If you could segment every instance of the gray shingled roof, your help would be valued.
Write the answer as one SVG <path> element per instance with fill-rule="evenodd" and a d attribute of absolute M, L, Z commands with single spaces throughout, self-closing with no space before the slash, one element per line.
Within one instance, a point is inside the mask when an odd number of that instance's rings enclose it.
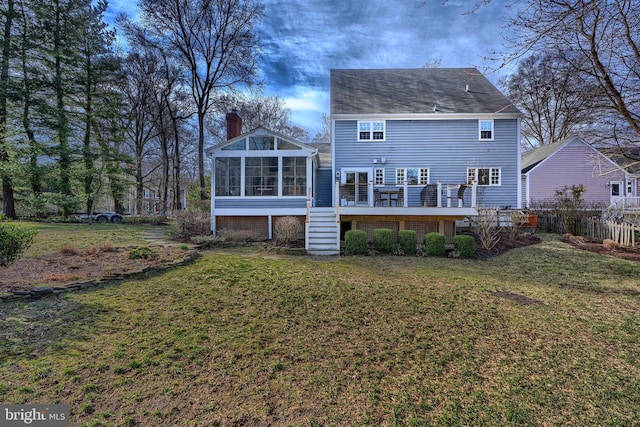
<path fill-rule="evenodd" d="M 541 146 L 523 153 L 521 157 L 521 165 L 522 173 L 525 173 L 534 168 L 538 164 L 550 156 L 575 139 L 575 137 L 570 137 L 563 140 Z"/>
<path fill-rule="evenodd" d="M 519 113 L 516 107 L 491 83 L 476 68 L 421 68 L 417 69 L 331 69 L 331 114 L 434 114 L 434 106 L 438 113 L 463 114 Z"/>

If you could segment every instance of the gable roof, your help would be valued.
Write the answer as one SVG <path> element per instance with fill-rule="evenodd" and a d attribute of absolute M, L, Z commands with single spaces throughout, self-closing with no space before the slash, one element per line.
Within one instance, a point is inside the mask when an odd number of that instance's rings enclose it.
<path fill-rule="evenodd" d="M 521 155 L 521 173 L 525 174 L 532 170 L 539 164 L 553 155 L 569 144 L 575 142 L 583 144 L 604 158 L 613 165 L 616 169 L 622 169 L 617 163 L 608 156 L 604 154 L 599 150 L 595 148 L 582 138 L 577 136 L 575 137 L 571 137 L 527 151 Z"/>
<path fill-rule="evenodd" d="M 552 155 L 573 140 L 575 138 L 569 138 L 542 146 L 523 153 L 521 157 L 521 165 L 522 173 L 525 173 L 534 168 L 539 163 Z"/>
<path fill-rule="evenodd" d="M 270 135 L 289 142 L 302 148 L 308 150 L 313 154 L 317 154 L 318 149 L 313 145 L 303 143 L 274 131 L 265 128 L 260 126 L 250 131 L 244 133 L 236 137 L 226 141 L 223 141 L 207 149 L 206 151 L 209 156 L 212 152 L 217 151 L 226 146 L 253 135 L 263 136 L 264 135 Z"/>
<path fill-rule="evenodd" d="M 417 69 L 331 69 L 331 115 L 349 114 L 372 115 L 381 114 L 385 115 L 438 114 L 520 114 L 519 110 L 491 83 L 476 68 L 421 68 Z"/>

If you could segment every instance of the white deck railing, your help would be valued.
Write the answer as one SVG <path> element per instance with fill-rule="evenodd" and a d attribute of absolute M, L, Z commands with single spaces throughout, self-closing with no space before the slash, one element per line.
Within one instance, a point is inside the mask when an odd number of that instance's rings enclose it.
<path fill-rule="evenodd" d="M 355 183 L 345 184 L 335 181 L 335 194 L 334 207 L 389 207 L 391 201 L 396 199 L 396 204 L 390 206 L 397 207 L 434 207 L 438 208 L 447 207 L 477 207 L 477 184 L 446 184 L 439 181 L 435 184 L 432 184 L 435 189 L 435 200 L 427 200 L 424 192 L 425 186 L 408 185 L 406 181 L 401 185 L 394 184 L 374 185 L 373 181 L 359 184 Z M 381 204 L 376 204 L 376 198 L 373 190 L 381 191 L 380 198 Z M 465 187 L 462 199 L 458 197 L 461 186 Z M 393 189 L 395 194 L 389 195 L 385 189 Z M 434 199 L 432 194 L 428 199 Z"/>

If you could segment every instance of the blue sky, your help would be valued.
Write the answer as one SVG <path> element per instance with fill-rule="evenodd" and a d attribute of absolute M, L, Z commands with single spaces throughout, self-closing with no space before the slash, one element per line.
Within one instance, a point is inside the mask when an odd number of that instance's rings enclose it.
<path fill-rule="evenodd" d="M 506 5 L 512 0 L 495 0 L 470 14 L 478 0 L 342 0 L 264 0 L 266 16 L 258 28 L 263 47 L 263 54 L 261 63 L 266 95 L 278 95 L 292 111 L 292 119 L 297 125 L 307 128 L 311 138 L 320 130 L 322 113 L 329 113 L 329 71 L 333 68 L 415 68 L 440 59 L 443 67 L 477 67 L 486 73 L 488 78 L 495 83 L 500 74 L 487 72 L 484 68 L 498 65 L 482 59 L 494 52 L 503 50 L 501 32 L 510 12 Z M 135 0 L 110 0 L 106 19 L 120 12 L 135 15 Z"/>

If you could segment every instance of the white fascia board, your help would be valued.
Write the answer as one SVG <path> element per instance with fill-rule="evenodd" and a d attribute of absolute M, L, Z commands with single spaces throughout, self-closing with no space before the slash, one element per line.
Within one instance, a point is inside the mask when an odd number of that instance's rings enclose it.
<path fill-rule="evenodd" d="M 442 113 L 423 113 L 419 114 L 333 114 L 333 120 L 450 120 L 463 119 L 467 120 L 506 119 L 516 119 L 521 118 L 521 114 L 515 113 L 482 113 L 464 114 Z"/>
<path fill-rule="evenodd" d="M 261 217 L 268 216 L 292 216 L 290 215 L 303 216 L 307 215 L 306 208 L 283 208 L 263 209 L 265 208 L 257 209 L 224 209 L 216 208 L 214 214 L 216 216 L 257 216 Z"/>

